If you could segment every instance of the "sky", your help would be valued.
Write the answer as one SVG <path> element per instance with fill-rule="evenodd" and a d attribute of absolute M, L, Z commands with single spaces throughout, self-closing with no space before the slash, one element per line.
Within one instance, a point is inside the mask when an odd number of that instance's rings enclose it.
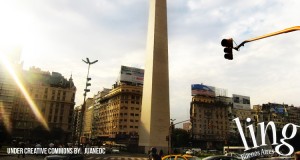
<path fill-rule="evenodd" d="M 268 102 L 300 106 L 300 53 L 300 32 L 296 31 L 248 43 L 238 51 L 234 51 L 234 59 L 231 61 L 224 59 L 224 52 L 220 42 L 224 38 L 232 38 L 237 45 L 248 39 L 294 26 L 300 26 L 300 1 L 296 0 L 253 0 L 249 1 L 235 0 L 168 0 L 169 79 L 170 83 L 170 100 L 171 118 L 180 121 L 189 119 L 189 111 L 191 99 L 191 84 L 203 84 L 228 90 L 227 96 L 231 97 L 233 93 L 251 97 L 251 105 L 262 104 Z M 118 78 L 121 65 L 135 67 L 144 69 L 145 62 L 149 0 L 13 0 L 0 0 L 0 50 L 4 51 L 8 48 L 21 47 L 21 60 L 24 64 L 24 69 L 34 66 L 40 68 L 44 71 L 59 72 L 66 78 L 72 77 L 77 88 L 76 105 L 80 105 L 83 101 L 83 92 L 87 70 L 87 65 L 81 60 L 87 57 L 92 61 L 99 60 L 96 64 L 92 65 L 90 70 L 91 84 L 91 92 L 87 95 L 91 97 L 104 88 L 110 88 Z"/>

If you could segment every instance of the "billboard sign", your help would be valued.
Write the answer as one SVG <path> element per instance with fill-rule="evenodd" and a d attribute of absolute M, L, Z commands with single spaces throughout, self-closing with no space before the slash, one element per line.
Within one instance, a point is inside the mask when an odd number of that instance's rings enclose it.
<path fill-rule="evenodd" d="M 250 98 L 249 96 L 245 96 L 233 94 L 232 98 L 233 100 L 233 108 L 242 109 L 249 109 L 251 108 L 250 103 Z"/>
<path fill-rule="evenodd" d="M 120 80 L 122 82 L 127 82 L 143 84 L 144 76 L 144 70 L 142 69 L 132 67 L 122 66 L 121 65 Z"/>
<path fill-rule="evenodd" d="M 208 96 L 215 97 L 215 91 L 214 87 L 208 86 L 201 84 L 192 84 L 191 86 L 192 92 L 192 96 L 200 95 L 204 96 Z"/>
<path fill-rule="evenodd" d="M 275 113 L 278 114 L 283 114 L 281 115 L 285 114 L 286 111 L 284 105 L 276 104 L 271 104 L 270 111 Z"/>

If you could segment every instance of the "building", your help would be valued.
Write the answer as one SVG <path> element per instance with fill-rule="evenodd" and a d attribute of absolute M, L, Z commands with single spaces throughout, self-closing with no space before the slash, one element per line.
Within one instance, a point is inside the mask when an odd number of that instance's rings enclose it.
<path fill-rule="evenodd" d="M 92 98 L 87 98 L 86 103 L 86 109 L 84 114 L 83 123 L 82 135 L 88 138 L 89 139 L 91 139 L 92 133 L 92 124 L 93 120 L 94 104 L 94 99 Z"/>
<path fill-rule="evenodd" d="M 224 145 L 226 143 L 229 132 L 229 127 L 228 110 L 232 105 L 231 101 L 229 97 L 220 96 L 216 96 L 214 87 L 208 86 L 201 84 L 192 84 L 192 100 L 190 110 L 190 117 L 192 120 L 192 127 L 191 134 L 193 141 L 193 145 L 201 148 L 202 149 L 221 149 Z"/>
<path fill-rule="evenodd" d="M 257 111 L 256 115 L 258 123 L 259 122 L 264 122 L 268 123 L 269 121 L 273 121 L 278 129 L 282 129 L 283 128 L 285 124 L 289 123 L 289 121 L 287 109 L 289 106 L 285 104 L 269 103 L 266 104 L 258 105 L 255 106 L 255 110 Z"/>
<path fill-rule="evenodd" d="M 64 141 L 70 140 L 72 129 L 73 112 L 75 103 L 75 98 L 76 88 L 73 82 L 72 75 L 69 80 L 68 80 L 59 73 L 53 71 L 52 73 L 41 71 L 41 69 L 32 67 L 28 71 L 24 70 L 20 78 L 23 83 L 24 89 L 28 93 L 20 93 L 17 99 L 17 105 L 14 106 L 13 111 L 13 131 L 12 135 L 15 137 L 28 138 L 26 139 L 40 138 L 48 136 L 47 139 L 56 139 Z M 37 116 L 41 113 L 41 117 Z"/>
<path fill-rule="evenodd" d="M 81 120 L 81 107 L 83 106 L 79 105 L 81 106 L 77 106 L 74 108 L 73 115 L 73 119 L 72 126 L 73 124 L 72 135 L 72 141 L 75 142 L 79 140 L 79 135 L 80 129 L 79 131 Z"/>
<path fill-rule="evenodd" d="M 245 109 L 235 108 L 233 107 L 230 113 L 230 117 L 229 118 L 230 122 L 229 131 L 230 129 L 230 134 L 239 137 L 239 132 L 236 123 L 233 121 L 231 121 L 235 118 L 239 118 L 240 123 L 241 123 L 244 134 L 246 138 L 250 138 L 251 137 L 250 133 L 247 128 L 247 124 L 248 125 L 250 124 L 246 121 L 248 117 L 249 118 L 250 118 L 253 123 L 255 122 L 255 118 L 253 110 L 249 108 L 250 109 Z"/>
<path fill-rule="evenodd" d="M 250 111 L 251 107 L 250 102 L 250 97 L 248 96 L 244 96 L 235 94 L 234 93 L 232 97 L 233 101 L 233 108 L 236 109 L 249 109 Z"/>
<path fill-rule="evenodd" d="M 187 123 L 183 123 L 183 129 L 189 132 L 190 131 L 192 126 L 191 127 L 192 123 L 190 122 L 185 122 Z"/>
<path fill-rule="evenodd" d="M 141 109 L 142 91 L 142 86 L 140 85 L 135 86 L 124 83 L 120 83 L 113 88 L 109 93 L 104 95 L 105 96 L 100 96 L 98 100 L 100 104 L 95 107 L 94 119 L 97 121 L 93 127 L 95 131 L 93 133 L 96 137 L 104 142 L 109 143 L 119 143 L 126 144 L 133 143 L 137 140 L 139 123 Z"/>
<path fill-rule="evenodd" d="M 92 130 L 92 139 L 98 139 L 100 141 L 102 140 L 101 137 L 105 137 L 107 136 L 103 136 L 99 129 L 101 128 L 100 126 L 102 122 L 100 121 L 99 121 L 101 117 L 100 116 L 100 109 L 101 105 L 100 102 L 100 98 L 103 97 L 109 93 L 111 89 L 103 88 L 103 90 L 98 92 L 94 97 L 94 106 L 93 113 Z"/>
<path fill-rule="evenodd" d="M 287 108 L 287 112 L 288 122 L 291 123 L 298 125 L 300 125 L 300 107 L 288 106 Z"/>
<path fill-rule="evenodd" d="M 142 94 L 143 88 L 143 70 L 137 68 L 122 66 L 121 69 L 119 81 L 115 83 L 111 89 L 104 89 L 95 96 L 94 109 L 94 119 L 92 127 L 92 137 L 96 139 L 101 143 L 112 144 L 116 144 L 137 145 L 139 124 L 141 113 Z"/>
<path fill-rule="evenodd" d="M 250 134 L 247 129 L 247 124 L 249 124 L 246 120 L 247 118 L 251 118 L 252 123 L 253 122 L 255 121 L 255 117 L 253 115 L 253 111 L 251 108 L 250 101 L 250 97 L 241 95 L 233 94 L 232 97 L 232 104 L 233 104 L 229 111 L 229 116 L 230 124 L 229 128 L 231 136 L 232 135 L 239 135 L 239 132 L 236 123 L 233 121 L 231 121 L 235 118 L 239 118 L 239 120 L 241 123 L 245 137 L 250 137 Z"/>
<path fill-rule="evenodd" d="M 12 132 L 12 122 L 13 106 L 17 105 L 17 97 L 19 93 L 17 87 L 16 83 L 11 74 L 19 75 L 19 74 L 22 70 L 22 64 L 19 63 L 20 58 L 20 54 L 18 53 L 16 54 L 12 53 L 6 54 L 1 52 L 0 63 L 0 135 L 4 135 L 9 134 Z M 1 136 L 0 141 L 5 140 L 5 136 Z M 8 70 L 11 69 L 11 71 Z M 13 73 L 10 72 L 15 72 Z"/>

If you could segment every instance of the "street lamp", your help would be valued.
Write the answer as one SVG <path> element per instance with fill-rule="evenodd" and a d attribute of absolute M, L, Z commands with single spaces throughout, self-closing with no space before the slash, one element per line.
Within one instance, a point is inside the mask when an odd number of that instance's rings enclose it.
<path fill-rule="evenodd" d="M 92 62 L 90 62 L 89 58 L 86 58 L 86 62 L 85 60 L 81 60 L 84 62 L 87 64 L 88 64 L 88 71 L 87 75 L 85 88 L 84 91 L 84 100 L 81 110 L 80 125 L 79 129 L 78 144 L 80 144 L 80 139 L 82 134 L 83 120 L 86 104 L 86 98 L 87 92 L 91 92 L 89 91 L 91 90 L 86 87 L 91 86 L 91 83 L 88 82 L 92 79 L 89 76 L 90 65 L 94 64 L 99 61 L 97 60 L 96 60 Z"/>

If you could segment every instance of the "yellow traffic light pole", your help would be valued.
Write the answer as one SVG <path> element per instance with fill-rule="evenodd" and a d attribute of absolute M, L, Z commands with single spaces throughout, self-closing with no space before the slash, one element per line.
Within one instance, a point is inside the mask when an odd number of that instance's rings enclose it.
<path fill-rule="evenodd" d="M 241 44 L 236 47 L 232 48 L 238 51 L 241 46 L 244 46 L 244 44 L 250 42 L 258 40 L 269 37 L 285 33 L 287 33 L 295 31 L 300 30 L 300 26 L 296 26 L 288 28 L 275 32 L 274 32 L 267 34 L 257 37 L 243 41 Z"/>

